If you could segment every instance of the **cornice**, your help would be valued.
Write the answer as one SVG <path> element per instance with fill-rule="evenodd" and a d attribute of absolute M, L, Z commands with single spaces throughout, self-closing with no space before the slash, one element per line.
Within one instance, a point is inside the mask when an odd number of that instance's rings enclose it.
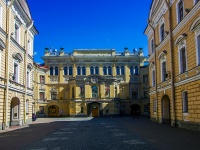
<path fill-rule="evenodd" d="M 185 84 L 196 81 L 196 80 L 200 80 L 200 74 L 196 76 L 194 76 L 192 77 L 176 83 L 174 85 L 175 87 L 180 86 L 184 84 Z"/>

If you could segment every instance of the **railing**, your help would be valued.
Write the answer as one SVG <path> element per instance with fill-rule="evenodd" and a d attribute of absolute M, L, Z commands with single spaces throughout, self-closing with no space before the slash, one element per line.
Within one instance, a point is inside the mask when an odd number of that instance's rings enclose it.
<path fill-rule="evenodd" d="M 58 76 L 49 76 L 50 82 L 58 82 Z"/>
<path fill-rule="evenodd" d="M 167 80 L 162 82 L 158 84 L 157 83 L 157 88 L 160 89 L 168 86 L 171 85 L 171 80 Z"/>

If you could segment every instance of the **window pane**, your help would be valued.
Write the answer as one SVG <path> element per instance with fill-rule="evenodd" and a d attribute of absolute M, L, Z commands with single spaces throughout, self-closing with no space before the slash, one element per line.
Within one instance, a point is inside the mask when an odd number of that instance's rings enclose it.
<path fill-rule="evenodd" d="M 86 75 L 86 71 L 85 67 L 82 67 L 82 75 Z"/>
<path fill-rule="evenodd" d="M 68 75 L 68 68 L 66 67 L 64 67 L 64 75 Z"/>
<path fill-rule="evenodd" d="M 117 75 L 120 75 L 120 69 L 118 65 L 116 69 Z"/>
<path fill-rule="evenodd" d="M 198 60 L 198 65 L 200 65 L 200 34 L 197 38 L 197 46 Z"/>
<path fill-rule="evenodd" d="M 108 74 L 111 75 L 112 75 L 112 67 L 110 65 L 108 68 Z"/>
<path fill-rule="evenodd" d="M 81 68 L 79 66 L 77 69 L 77 75 L 81 75 Z"/>
<path fill-rule="evenodd" d="M 160 33 L 161 31 L 160 35 L 161 33 L 161 41 L 164 40 L 164 24 L 163 24 L 160 29 Z"/>
<path fill-rule="evenodd" d="M 94 67 L 90 67 L 90 74 L 94 74 Z"/>
<path fill-rule="evenodd" d="M 73 74 L 73 70 L 72 67 L 69 67 L 69 75 L 72 75 Z"/>
<path fill-rule="evenodd" d="M 181 0 L 178 5 L 179 7 L 179 22 L 182 21 L 183 17 L 183 2 Z"/>
<path fill-rule="evenodd" d="M 135 70 L 135 75 L 138 75 L 138 67 L 136 65 Z"/>
<path fill-rule="evenodd" d="M 185 72 L 186 70 L 186 58 L 185 54 L 186 56 L 185 49 L 186 48 L 182 48 L 181 51 L 181 57 L 182 65 L 181 63 L 182 69 L 181 73 Z"/>
<path fill-rule="evenodd" d="M 107 67 L 104 66 L 103 69 L 103 74 L 106 75 L 107 75 Z"/>
<path fill-rule="evenodd" d="M 95 70 L 95 74 L 99 74 L 99 69 L 96 65 Z"/>
<path fill-rule="evenodd" d="M 53 75 L 53 67 L 50 67 L 50 75 Z"/>
<path fill-rule="evenodd" d="M 130 74 L 133 75 L 133 67 L 131 65 L 130 70 Z"/>
<path fill-rule="evenodd" d="M 92 96 L 93 98 L 97 98 L 98 96 L 98 87 L 96 86 L 92 86 Z"/>
<path fill-rule="evenodd" d="M 58 67 L 55 67 L 55 75 L 58 75 Z"/>
<path fill-rule="evenodd" d="M 121 75 L 124 75 L 124 67 L 122 65 L 121 70 Z"/>
<path fill-rule="evenodd" d="M 185 92 L 183 94 L 183 111 L 184 113 L 188 112 L 188 94 L 189 93 Z"/>

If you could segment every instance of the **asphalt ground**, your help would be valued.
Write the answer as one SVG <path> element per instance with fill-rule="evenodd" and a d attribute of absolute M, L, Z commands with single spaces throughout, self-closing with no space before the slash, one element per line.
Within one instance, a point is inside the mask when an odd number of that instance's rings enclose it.
<path fill-rule="evenodd" d="M 169 125 L 158 124 L 151 121 L 147 118 L 143 117 L 138 119 L 130 117 L 106 117 L 104 118 L 40 118 L 27 127 L 23 128 L 16 128 L 11 130 L 5 131 L 0 132 L 0 150 L 69 150 L 128 150 L 157 150 L 200 150 L 200 132 L 191 130 L 172 127 Z"/>

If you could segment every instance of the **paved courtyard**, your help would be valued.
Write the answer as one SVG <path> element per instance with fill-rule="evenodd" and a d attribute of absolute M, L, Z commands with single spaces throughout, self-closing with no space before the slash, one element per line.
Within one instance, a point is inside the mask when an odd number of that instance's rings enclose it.
<path fill-rule="evenodd" d="M 3 150 L 15 149 L 30 150 L 103 150 L 101 149 L 110 150 L 131 150 L 129 149 L 138 150 L 151 150 L 155 149 L 168 150 L 189 150 L 200 150 L 200 132 L 177 128 L 172 127 L 168 125 L 163 125 L 152 122 L 147 118 L 134 119 L 130 117 L 118 117 L 114 118 L 108 117 L 106 118 L 43 118 L 45 119 L 40 118 L 31 125 L 27 127 L 20 129 L 7 132 L 0 132 L 0 149 Z"/>

